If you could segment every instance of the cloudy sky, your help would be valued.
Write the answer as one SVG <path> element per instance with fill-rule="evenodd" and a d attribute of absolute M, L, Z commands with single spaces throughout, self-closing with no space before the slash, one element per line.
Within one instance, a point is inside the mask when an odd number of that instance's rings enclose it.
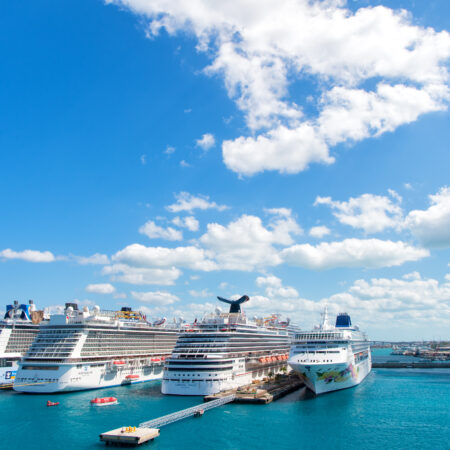
<path fill-rule="evenodd" d="M 0 159 L 0 290 L 2 303 L 33 298 L 39 307 L 55 307 L 69 300 L 113 310 L 127 304 L 155 318 L 178 316 L 191 320 L 216 307 L 215 296 L 250 295 L 246 311 L 250 316 L 280 312 L 305 328 L 315 324 L 325 303 L 334 312 L 346 310 L 375 339 L 450 338 L 450 135 L 449 106 L 450 5 L 447 0 L 412 1 L 408 0 L 248 0 L 217 2 L 210 0 L 82 0 L 59 2 L 43 1 L 3 2 L 1 8 Z"/>

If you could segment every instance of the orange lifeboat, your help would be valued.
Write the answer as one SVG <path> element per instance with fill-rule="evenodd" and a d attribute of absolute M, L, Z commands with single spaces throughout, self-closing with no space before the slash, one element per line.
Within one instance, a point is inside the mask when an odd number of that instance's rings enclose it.
<path fill-rule="evenodd" d="M 265 362 L 265 358 L 259 358 L 259 362 L 262 363 L 264 363 Z"/>
<path fill-rule="evenodd" d="M 125 361 L 121 360 L 120 360 L 113 361 L 113 364 L 116 365 L 125 365 L 126 363 Z"/>
<path fill-rule="evenodd" d="M 135 380 L 140 378 L 141 377 L 137 374 L 130 374 L 125 377 L 128 380 Z"/>
<path fill-rule="evenodd" d="M 282 361 L 284 357 L 282 355 L 278 355 L 277 357 L 277 361 Z"/>
<path fill-rule="evenodd" d="M 98 406 L 114 405 L 118 403 L 117 398 L 113 397 L 105 397 L 103 398 L 96 398 L 90 401 L 91 405 Z"/>

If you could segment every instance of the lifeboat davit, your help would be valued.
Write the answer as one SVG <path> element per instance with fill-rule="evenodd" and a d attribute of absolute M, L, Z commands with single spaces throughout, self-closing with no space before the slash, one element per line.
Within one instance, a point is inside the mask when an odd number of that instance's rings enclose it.
<path fill-rule="evenodd" d="M 125 378 L 128 380 L 135 380 L 140 378 L 141 377 L 137 374 L 129 374 L 128 376 L 127 374 Z"/>
<path fill-rule="evenodd" d="M 47 401 L 47 404 L 45 405 L 50 406 L 57 406 L 61 403 L 57 402 Z"/>
<path fill-rule="evenodd" d="M 91 405 L 98 406 L 114 405 L 118 403 L 118 402 L 117 398 L 113 397 L 106 397 L 102 398 L 96 398 L 90 401 Z"/>

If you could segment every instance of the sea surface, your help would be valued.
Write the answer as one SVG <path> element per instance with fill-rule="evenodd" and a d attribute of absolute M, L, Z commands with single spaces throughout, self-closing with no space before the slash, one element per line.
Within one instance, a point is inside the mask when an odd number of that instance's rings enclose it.
<path fill-rule="evenodd" d="M 145 450 L 179 449 L 358 449 L 450 449 L 450 369 L 374 369 L 362 384 L 354 388 L 314 397 L 301 390 L 268 405 L 227 405 L 208 411 L 200 418 L 190 418 L 161 428 L 161 435 L 153 442 L 141 447 Z M 75 393 L 44 395 L 28 395 L 6 391 L 0 392 L 0 449 L 65 449 L 84 449 L 99 450 L 107 447 L 99 441 L 98 434 L 122 426 L 135 426 L 144 421 L 201 403 L 201 397 L 181 397 L 163 396 L 160 392 L 160 381 L 136 385 Z M 116 396 L 120 402 L 117 406 L 96 407 L 90 406 L 90 400 L 97 396 Z M 46 407 L 46 400 L 59 401 L 60 406 Z"/>

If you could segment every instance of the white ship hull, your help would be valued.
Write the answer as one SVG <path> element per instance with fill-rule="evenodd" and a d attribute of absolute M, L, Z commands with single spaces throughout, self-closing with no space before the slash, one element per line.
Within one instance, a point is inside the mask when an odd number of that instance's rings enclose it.
<path fill-rule="evenodd" d="M 203 396 L 215 394 L 224 391 L 238 388 L 242 386 L 250 385 L 255 380 L 260 380 L 268 376 L 269 372 L 275 374 L 280 372 L 281 365 L 277 368 L 271 367 L 267 369 L 263 369 L 253 372 L 234 375 L 231 373 L 224 379 L 217 382 L 207 378 L 214 378 L 214 373 L 203 375 L 195 372 L 193 377 L 189 379 L 183 378 L 178 381 L 163 379 L 162 384 L 162 393 L 170 395 L 197 396 Z M 163 378 L 170 377 L 167 372 Z"/>
<path fill-rule="evenodd" d="M 371 356 L 357 364 L 351 362 L 333 363 L 304 363 L 296 362 L 296 357 L 289 359 L 289 364 L 295 372 L 301 375 L 307 387 L 317 395 L 342 389 L 353 387 L 361 383 L 371 371 Z"/>
<path fill-rule="evenodd" d="M 12 388 L 16 373 L 18 369 L 18 364 L 16 363 L 12 363 L 14 364 L 10 367 L 1 367 L 0 370 L 0 388 Z"/>
<path fill-rule="evenodd" d="M 147 366 L 111 368 L 87 365 L 63 364 L 58 366 L 58 370 L 52 370 L 47 366 L 41 366 L 40 370 L 30 369 L 25 370 L 19 367 L 13 387 L 15 391 L 30 393 L 50 393 L 86 390 L 139 383 L 158 379 L 162 379 L 163 369 L 162 364 Z M 131 375 L 134 378 L 126 378 Z"/>

